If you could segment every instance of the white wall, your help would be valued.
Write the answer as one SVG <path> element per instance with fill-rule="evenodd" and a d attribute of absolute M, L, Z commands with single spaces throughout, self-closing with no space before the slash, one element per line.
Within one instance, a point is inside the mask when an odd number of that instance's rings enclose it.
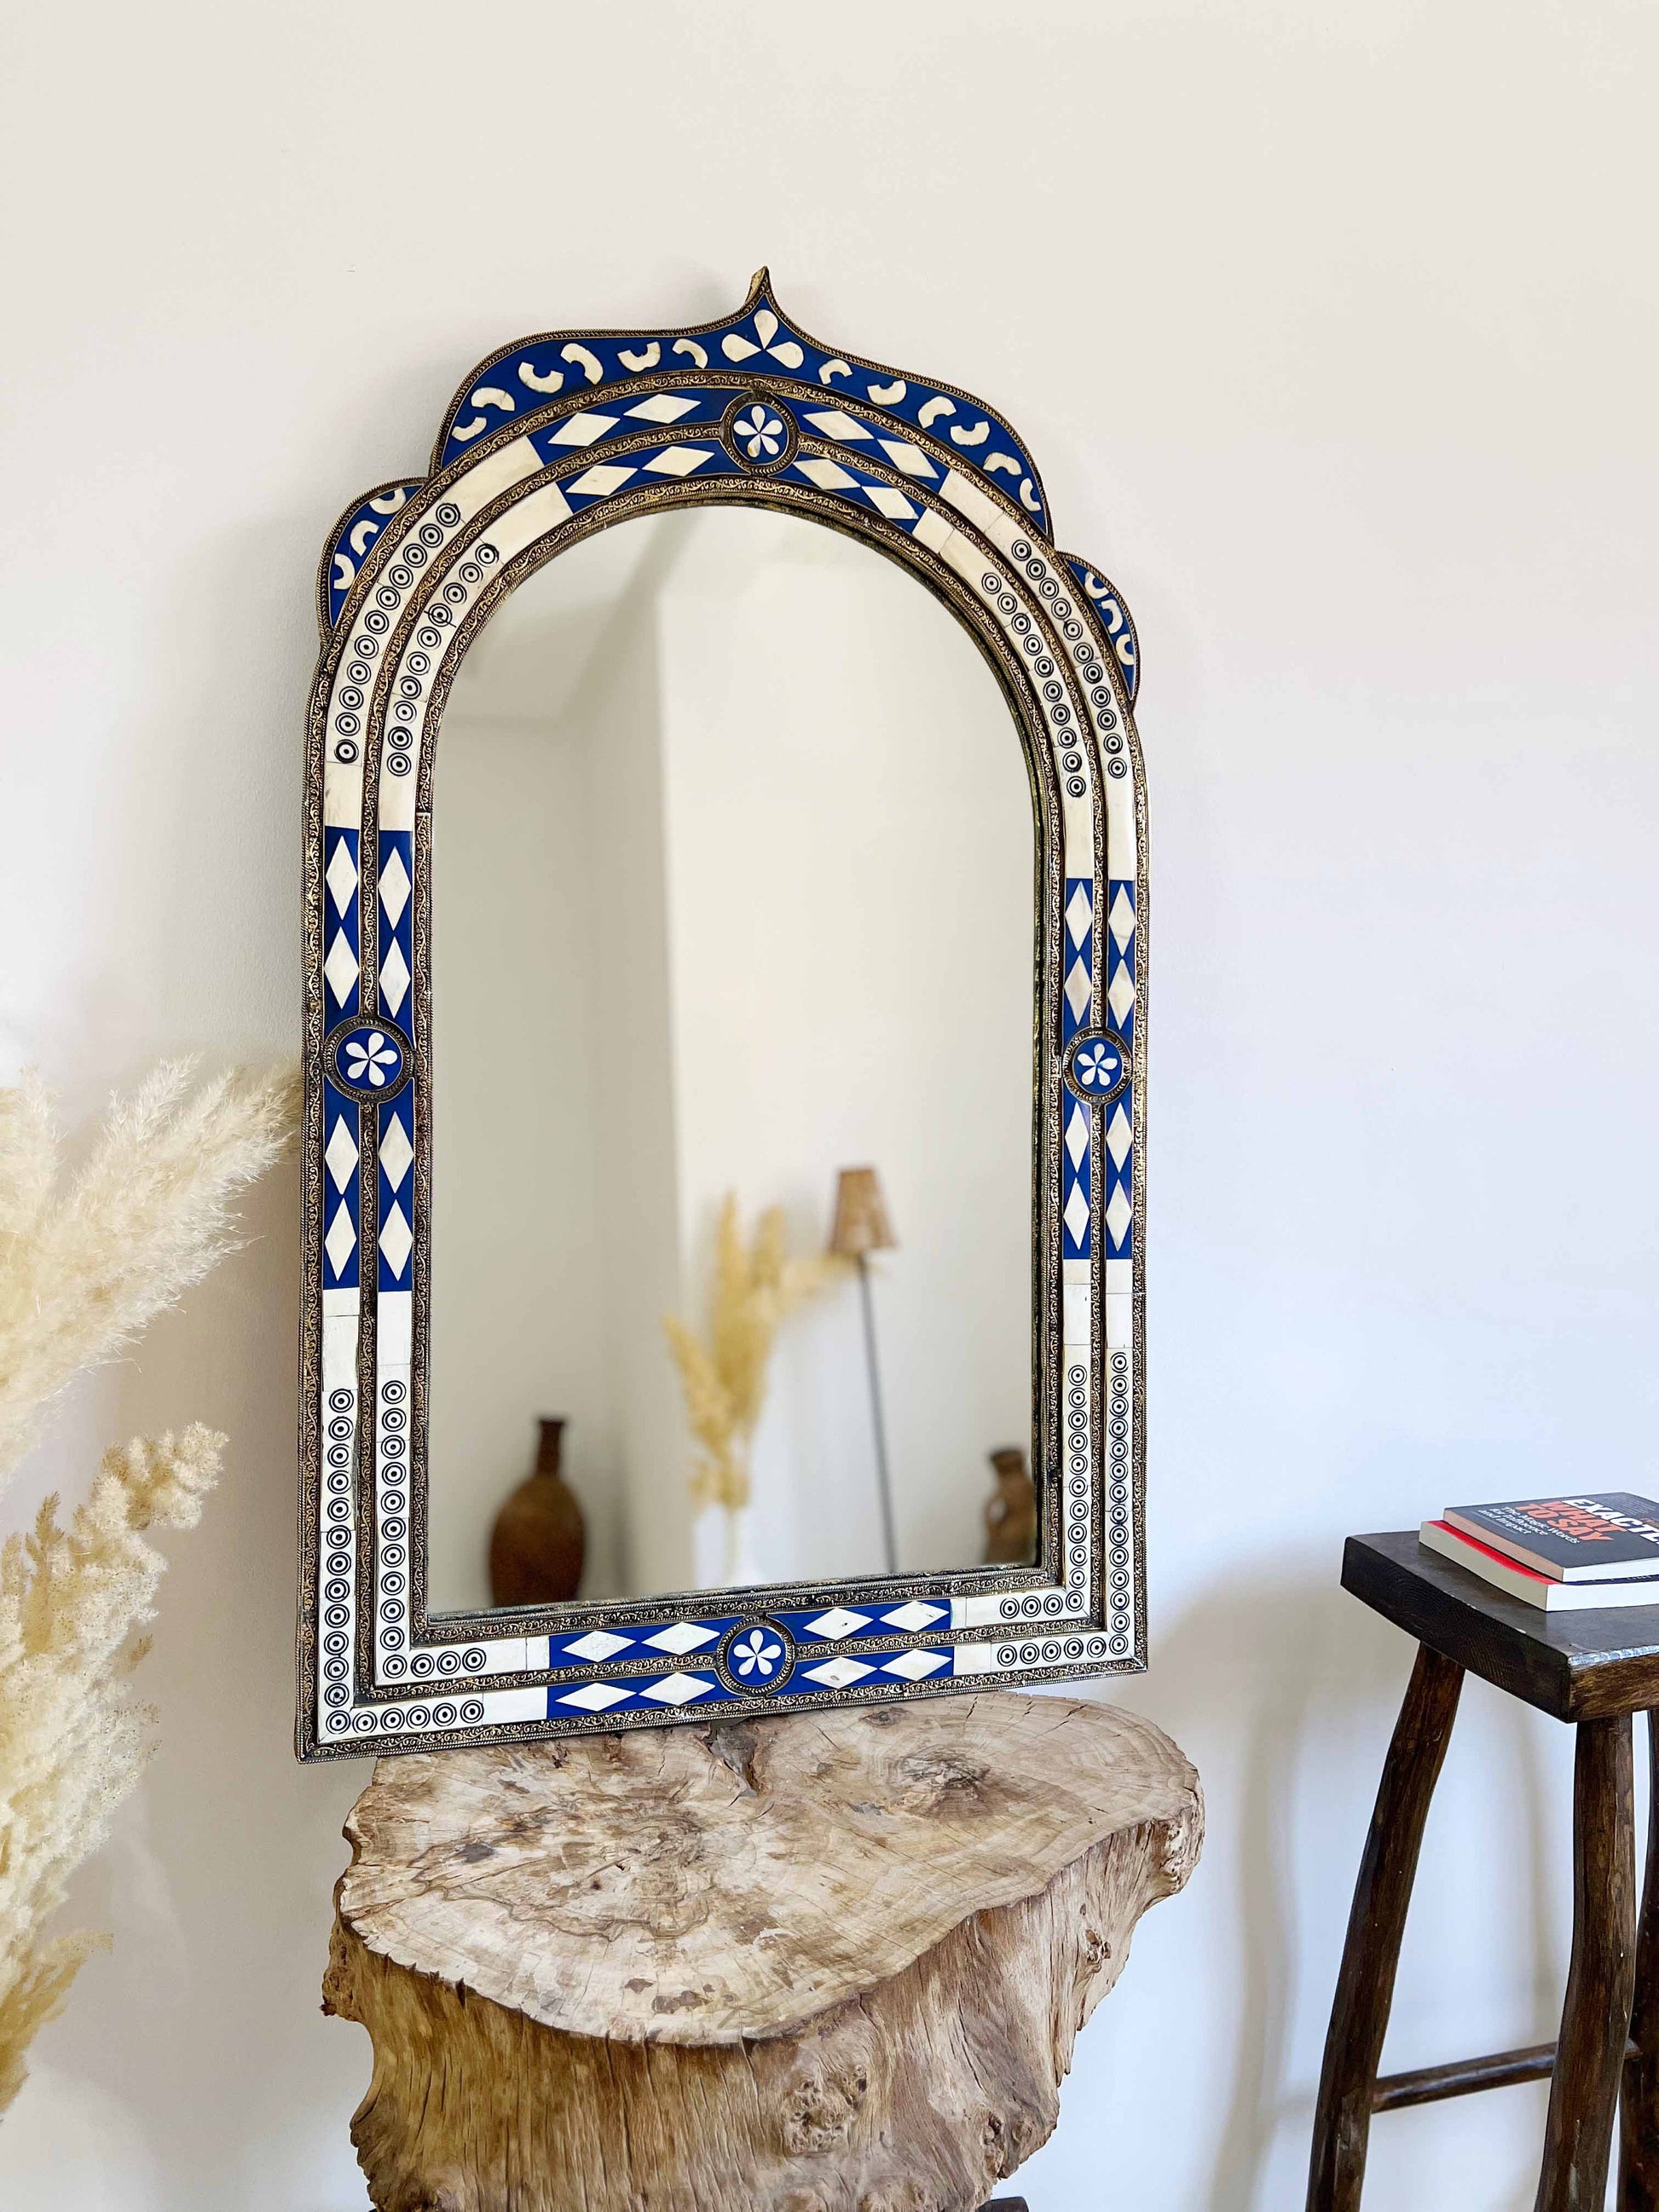
<path fill-rule="evenodd" d="M 1151 1285 L 1152 1672 L 1124 1695 L 1173 1730 L 1206 1775 L 1212 1839 L 1190 1893 L 1145 1923 L 1121 1985 L 1083 2038 L 1059 2133 L 1023 2177 L 1040 2212 L 1119 2201 L 1194 2211 L 1295 2202 L 1346 1898 L 1407 1650 L 1335 1587 L 1344 1531 L 1406 1524 L 1447 1500 L 1573 1482 L 1650 1488 L 1654 1425 L 1654 431 L 1650 10 L 1492 0 L 1091 0 L 1037 9 L 650 6 L 635 17 L 512 0 L 472 18 L 416 0 L 255 12 L 165 1 L 37 9 L 11 24 L 0 136 L 11 198 L 5 249 L 6 833 L 0 925 L 7 1050 L 40 1061 L 78 1117 L 163 1051 L 286 1054 L 296 1042 L 300 718 L 315 643 L 309 584 L 321 534 L 349 494 L 421 463 L 457 377 L 489 347 L 548 325 L 686 320 L 730 307 L 762 258 L 807 326 L 853 348 L 968 384 L 1008 410 L 1040 454 L 1062 538 L 1115 574 L 1141 625 L 1155 874 Z M 344 2129 L 368 2075 L 365 2039 L 315 2009 L 342 1818 L 368 1770 L 289 1761 L 295 1184 L 289 1170 L 251 1209 L 257 1243 L 76 1404 L 3 1508 L 16 1526 L 49 1483 L 81 1484 L 100 1439 L 196 1414 L 234 1434 L 228 1481 L 199 1534 L 179 1540 L 149 1674 L 163 1747 L 76 1907 L 114 1928 L 0 2134 L 0 2198 L 33 2212 L 344 2212 L 363 2202 Z M 1398 2064 L 1547 2036 L 1565 1965 L 1566 1732 L 1474 1685 L 1431 1827 L 1391 2040 Z M 1526 2204 L 1541 2100 L 1519 2090 L 1377 2124 L 1370 2209 Z"/>

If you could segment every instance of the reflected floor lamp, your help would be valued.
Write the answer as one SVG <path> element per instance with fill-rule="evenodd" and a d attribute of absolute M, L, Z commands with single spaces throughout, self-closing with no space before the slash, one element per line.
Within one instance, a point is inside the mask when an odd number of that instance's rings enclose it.
<path fill-rule="evenodd" d="M 878 1492 L 887 1572 L 897 1571 L 896 1532 L 879 1377 L 869 1263 L 871 1252 L 896 1249 L 896 1244 L 875 1168 L 865 1166 L 840 1170 L 829 1251 L 856 1264 L 860 1285 L 876 1455 Z"/>

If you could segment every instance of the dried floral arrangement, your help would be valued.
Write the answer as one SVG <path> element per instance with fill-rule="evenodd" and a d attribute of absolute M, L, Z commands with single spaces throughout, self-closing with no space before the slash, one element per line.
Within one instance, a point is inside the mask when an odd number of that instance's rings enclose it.
<path fill-rule="evenodd" d="M 681 1318 L 665 1316 L 664 1326 L 683 1388 L 689 1425 L 702 1452 L 690 1477 L 693 1500 L 700 1507 L 718 1504 L 734 1515 L 749 1503 L 750 1487 L 748 1450 L 765 1401 L 769 1361 L 778 1328 L 787 1315 L 846 1271 L 847 1262 L 832 1255 L 787 1256 L 784 1212 L 776 1206 L 762 1212 L 748 1241 L 742 1231 L 735 1194 L 726 1194 L 719 1214 L 708 1342 L 704 1342 Z"/>
<path fill-rule="evenodd" d="M 128 1697 L 129 1677 L 147 1647 L 133 1632 L 149 1620 L 165 1561 L 145 1532 L 194 1526 L 219 1473 L 225 1437 L 196 1424 L 178 1432 L 109 1450 L 86 1498 L 63 1527 L 55 1495 L 43 1502 L 30 1533 L 9 1537 L 0 1553 L 0 2114 L 26 2079 L 26 2053 L 37 2031 L 61 2008 L 81 1964 L 108 1939 L 93 1933 L 46 1934 L 74 1869 L 103 1843 L 114 1810 L 134 1787 L 152 1748 L 153 1712 Z M 271 1164 L 295 1127 L 299 1091 L 295 1076 L 223 1075 L 193 1090 L 191 1064 L 169 1061 L 111 1111 L 85 1166 L 62 1188 L 61 1145 L 51 1099 L 36 1079 L 0 1091 L 0 1491 L 38 1437 L 49 1405 L 76 1376 L 110 1359 L 233 1248 L 231 1200 Z"/>

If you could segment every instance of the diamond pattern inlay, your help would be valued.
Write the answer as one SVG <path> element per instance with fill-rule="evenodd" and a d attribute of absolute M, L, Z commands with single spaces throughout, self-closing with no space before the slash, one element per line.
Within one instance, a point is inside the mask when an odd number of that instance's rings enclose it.
<path fill-rule="evenodd" d="M 380 1252 L 395 1274 L 401 1275 L 408 1261 L 413 1242 L 412 1233 L 400 1206 L 394 1200 L 381 1227 L 379 1242 Z"/>
<path fill-rule="evenodd" d="M 712 1678 L 701 1677 L 684 1673 L 676 1673 L 648 1685 L 640 1693 L 647 1698 L 678 1706 L 710 1693 L 716 1686 Z"/>
<path fill-rule="evenodd" d="M 616 428 L 619 418 L 583 410 L 572 415 L 564 421 L 552 435 L 550 442 L 555 445 L 579 447 L 589 447 Z"/>
<path fill-rule="evenodd" d="M 1132 1126 L 1121 1102 L 1106 1132 L 1106 1142 L 1115 1164 L 1121 1170 L 1129 1152 L 1133 1139 Z"/>
<path fill-rule="evenodd" d="M 566 486 L 567 492 L 592 498 L 606 495 L 618 489 L 639 471 L 632 466 L 613 464 L 594 465 Z"/>
<path fill-rule="evenodd" d="M 1075 1018 L 1081 1021 L 1090 1003 L 1092 988 L 1091 976 L 1087 964 L 1080 958 L 1073 962 L 1065 983 L 1065 996 Z"/>
<path fill-rule="evenodd" d="M 669 425 L 696 410 L 699 402 L 678 394 L 663 392 L 652 395 L 625 410 L 629 416 L 658 424 Z"/>
<path fill-rule="evenodd" d="M 799 458 L 793 465 L 798 473 L 827 492 L 855 489 L 859 481 L 853 474 L 825 456 Z"/>
<path fill-rule="evenodd" d="M 871 1666 L 842 1655 L 823 1663 L 803 1670 L 806 1678 L 834 1688 L 843 1688 L 874 1671 Z"/>
<path fill-rule="evenodd" d="M 1105 1223 L 1111 1239 L 1115 1245 L 1121 1245 L 1133 1218 L 1133 1207 L 1124 1186 L 1120 1183 L 1114 1190 L 1105 1211 Z"/>
<path fill-rule="evenodd" d="M 380 894 L 381 904 L 390 921 L 396 927 L 407 904 L 410 890 L 410 881 L 400 852 L 394 848 L 381 872 Z"/>
<path fill-rule="evenodd" d="M 324 1156 L 331 1178 L 337 1190 L 344 1191 L 355 1175 L 360 1160 L 357 1143 L 343 1115 L 337 1115 Z"/>
<path fill-rule="evenodd" d="M 359 963 L 351 944 L 343 929 L 337 929 L 324 965 L 324 974 L 336 1001 L 343 1004 L 356 984 L 359 973 Z"/>
<path fill-rule="evenodd" d="M 644 1640 L 651 1647 L 680 1656 L 717 1640 L 717 1632 L 696 1624 L 679 1621 Z"/>
<path fill-rule="evenodd" d="M 635 1638 L 595 1630 L 564 1647 L 568 1654 L 590 1662 L 599 1662 L 631 1645 Z"/>
<path fill-rule="evenodd" d="M 380 970 L 380 994 L 382 1003 L 387 1012 L 394 1015 L 398 1012 L 407 994 L 410 981 L 410 971 L 400 948 L 394 940 L 382 962 Z"/>
<path fill-rule="evenodd" d="M 881 485 L 866 486 L 866 495 L 874 507 L 888 519 L 895 520 L 907 520 L 915 519 L 918 511 L 904 496 L 891 487 Z"/>
<path fill-rule="evenodd" d="M 1073 1101 L 1070 1108 L 1065 1138 L 1066 1147 L 1074 1170 L 1080 1168 L 1089 1144 L 1089 1116 L 1080 1103 Z"/>
<path fill-rule="evenodd" d="M 884 1663 L 882 1671 L 915 1681 L 935 1673 L 951 1664 L 949 1653 L 912 1650 L 902 1653 Z"/>
<path fill-rule="evenodd" d="M 627 1701 L 629 1692 L 613 1685 L 599 1683 L 586 1686 L 559 1695 L 557 1701 L 562 1705 L 578 1707 L 591 1711 L 603 1711 Z"/>
<path fill-rule="evenodd" d="M 671 476 L 682 480 L 712 458 L 712 449 L 677 445 L 666 447 L 645 464 L 646 472 Z"/>
<path fill-rule="evenodd" d="M 1113 936 L 1120 948 L 1126 946 L 1133 932 L 1135 925 L 1135 910 L 1126 890 L 1120 886 L 1109 914 L 1109 923 Z"/>
<path fill-rule="evenodd" d="M 823 410 L 810 413 L 805 417 L 810 426 L 824 436 L 841 441 L 868 441 L 872 434 L 866 427 L 840 410 Z"/>
<path fill-rule="evenodd" d="M 804 1625 L 809 1633 L 829 1639 L 838 1639 L 870 1626 L 872 1617 L 837 1607 L 816 1617 Z"/>
<path fill-rule="evenodd" d="M 1066 907 L 1065 918 L 1074 949 L 1081 946 L 1089 932 L 1092 919 L 1092 902 L 1089 887 L 1079 882 Z"/>
<path fill-rule="evenodd" d="M 1135 995 L 1133 982 L 1126 966 L 1118 966 L 1107 993 L 1108 1003 L 1116 1020 L 1121 1025 L 1133 1005 Z"/>
<path fill-rule="evenodd" d="M 915 1632 L 945 1617 L 947 1609 L 936 1604 L 912 1601 L 882 1616 L 883 1626 L 908 1632 Z"/>
<path fill-rule="evenodd" d="M 938 471 L 919 447 L 904 441 L 879 439 L 878 442 L 890 461 L 901 472 L 919 479 L 932 480 L 937 477 Z"/>
<path fill-rule="evenodd" d="M 337 1209 L 325 1240 L 325 1249 L 334 1273 L 337 1276 L 342 1273 L 356 1243 L 356 1231 L 348 1206 L 342 1200 Z"/>
<path fill-rule="evenodd" d="M 401 1120 L 393 1116 L 381 1138 L 380 1147 L 380 1161 L 391 1188 L 395 1190 L 400 1188 L 407 1175 L 414 1157 L 414 1150 Z"/>
<path fill-rule="evenodd" d="M 345 837 L 342 836 L 337 844 L 327 870 L 325 878 L 334 906 L 338 913 L 343 914 L 350 904 L 358 883 L 358 872 Z"/>
<path fill-rule="evenodd" d="M 1090 1209 L 1081 1185 L 1074 1184 L 1064 1210 L 1063 1219 L 1074 1243 L 1080 1244 L 1089 1224 Z"/>

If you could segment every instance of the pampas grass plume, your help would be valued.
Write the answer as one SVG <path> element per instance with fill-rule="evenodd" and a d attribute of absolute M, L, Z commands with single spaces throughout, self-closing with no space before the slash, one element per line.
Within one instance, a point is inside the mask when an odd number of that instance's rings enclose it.
<path fill-rule="evenodd" d="M 707 1344 L 678 1316 L 665 1316 L 664 1328 L 681 1381 L 689 1425 L 702 1451 L 690 1475 L 693 1500 L 700 1507 L 716 1503 L 734 1512 L 748 1504 L 750 1495 L 749 1448 L 765 1401 L 770 1358 L 777 1330 L 787 1313 L 827 1285 L 847 1265 L 836 1255 L 787 1256 L 784 1212 L 776 1206 L 761 1213 L 750 1241 L 743 1237 L 735 1194 L 728 1193 L 719 1214 Z"/>
<path fill-rule="evenodd" d="M 225 1437 L 196 1424 L 178 1433 L 135 1441 L 106 1452 L 87 1498 L 64 1527 L 56 1495 L 44 1501 L 28 1533 L 12 1535 L 0 1550 L 0 2114 L 21 2088 L 31 2039 L 61 2008 L 82 1963 L 108 1939 L 93 1933 L 46 1934 L 76 1868 L 100 1846 L 152 1751 L 153 1712 L 128 1697 L 129 1678 L 148 1646 L 134 1634 L 149 1620 L 166 1561 L 146 1532 L 193 1528 L 221 1469 Z M 50 1099 L 34 1078 L 0 1092 L 0 1489 L 38 1434 L 47 1407 L 75 1376 L 111 1358 L 231 1248 L 231 1200 L 271 1164 L 295 1125 L 296 1079 L 222 1075 L 193 1090 L 189 1062 L 166 1062 L 129 1099 L 115 1101 L 87 1164 L 60 1194 L 60 1143 Z"/>

